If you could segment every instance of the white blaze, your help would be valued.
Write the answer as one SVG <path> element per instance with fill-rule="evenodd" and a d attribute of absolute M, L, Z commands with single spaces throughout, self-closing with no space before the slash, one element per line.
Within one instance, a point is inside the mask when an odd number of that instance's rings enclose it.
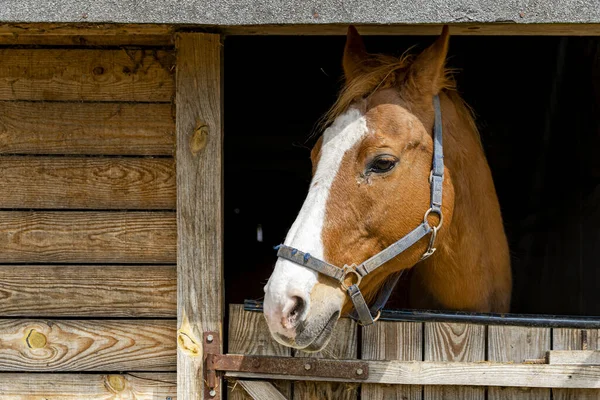
<path fill-rule="evenodd" d="M 320 156 L 316 171 L 311 182 L 308 194 L 297 218 L 287 234 L 284 244 L 298 249 L 320 259 L 324 259 L 324 252 L 322 235 L 327 201 L 332 184 L 336 176 L 345 153 L 359 142 L 367 133 L 366 117 L 356 108 L 352 108 L 338 117 L 330 127 L 324 132 Z M 265 294 L 264 310 L 272 330 L 279 327 L 282 332 L 279 321 L 283 312 L 294 305 L 292 297 L 297 296 L 306 301 L 305 314 L 310 309 L 310 293 L 317 280 L 317 272 L 283 259 L 278 259 L 273 272 L 265 288 Z"/>

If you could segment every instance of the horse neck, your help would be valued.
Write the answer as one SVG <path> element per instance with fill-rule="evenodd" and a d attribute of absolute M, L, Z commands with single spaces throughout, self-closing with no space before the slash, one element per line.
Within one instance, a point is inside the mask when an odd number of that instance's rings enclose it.
<path fill-rule="evenodd" d="M 444 135 L 444 160 L 449 170 L 454 187 L 455 197 L 452 221 L 437 246 L 437 254 L 422 263 L 415 271 L 423 290 L 430 292 L 432 296 L 441 299 L 442 304 L 433 305 L 462 309 L 483 308 L 481 304 L 471 304 L 485 302 L 486 288 L 490 290 L 493 285 L 490 280 L 496 267 L 488 265 L 489 260 L 504 259 L 507 248 L 499 206 L 490 170 L 481 145 L 478 133 L 469 111 L 457 94 L 452 93 L 442 96 L 443 125 Z M 466 289 L 475 285 L 482 295 L 480 299 L 467 299 L 475 295 Z M 465 293 L 462 299 L 460 293 Z"/>

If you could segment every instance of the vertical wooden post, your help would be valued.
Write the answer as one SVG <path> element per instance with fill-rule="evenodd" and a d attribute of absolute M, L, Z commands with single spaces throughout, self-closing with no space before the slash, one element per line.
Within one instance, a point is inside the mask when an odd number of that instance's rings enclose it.
<path fill-rule="evenodd" d="M 176 152 L 177 174 L 178 274 L 178 400 L 195 400 L 205 398 L 203 372 L 203 331 L 217 331 L 221 344 L 224 311 L 222 249 L 222 177 L 221 46 L 220 36 L 215 34 L 187 33 L 178 35 L 176 42 L 177 54 L 176 93 L 176 121 L 177 141 Z M 217 381 L 216 397 L 222 393 L 221 382 Z"/>

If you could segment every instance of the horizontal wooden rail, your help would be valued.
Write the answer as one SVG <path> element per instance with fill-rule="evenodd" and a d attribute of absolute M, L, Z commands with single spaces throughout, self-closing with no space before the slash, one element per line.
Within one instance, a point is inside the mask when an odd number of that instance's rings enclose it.
<path fill-rule="evenodd" d="M 171 104 L 163 103 L 97 103 L 0 101 L 0 154 L 31 154 L 136 155 L 174 155 L 174 136 L 175 126 Z"/>
<path fill-rule="evenodd" d="M 29 212 L 1 211 L 0 216 L 0 263 L 131 263 L 174 264 L 176 260 L 176 217 L 174 212 L 99 212 L 59 211 Z"/>
<path fill-rule="evenodd" d="M 172 52 L 160 50 L 131 50 L 51 49 L 8 49 L 0 49 L 0 100 L 95 101 L 166 102 L 170 102 L 174 95 L 174 56 Z"/>
<path fill-rule="evenodd" d="M 114 374 L 62 374 L 40 373 L 35 374 L 17 373 L 0 373 L 0 400 L 37 399 L 83 400 L 114 399 L 163 400 L 176 398 L 176 373 L 136 373 Z"/>
<path fill-rule="evenodd" d="M 0 208 L 47 209 L 146 209 L 176 209 L 175 165 L 173 159 L 132 158 L 42 157 L 0 156 Z"/>
<path fill-rule="evenodd" d="M 361 383 L 395 384 L 410 385 L 450 385 L 483 386 L 534 387 L 541 388 L 589 388 L 600 389 L 600 366 L 529 364 L 482 362 L 432 362 L 410 361 L 367 361 L 369 374 Z M 318 381 L 322 381 L 323 377 L 313 376 L 302 376 L 262 374 L 243 372 L 227 372 L 226 377 Z M 328 381 L 345 382 L 354 382 L 354 379 L 347 379 L 327 378 Z"/>
<path fill-rule="evenodd" d="M 0 316 L 5 317 L 129 317 L 161 318 L 168 317 L 176 318 L 176 266 L 148 265 L 143 266 L 79 265 L 0 265 Z"/>
<path fill-rule="evenodd" d="M 24 320 L 10 319 L 0 321 L 0 372 L 11 371 L 29 371 L 52 372 L 75 371 L 176 371 L 176 320 Z"/>
<path fill-rule="evenodd" d="M 533 24 L 519 23 L 458 23 L 449 25 L 451 36 L 459 35 L 476 36 L 482 35 L 505 36 L 600 36 L 600 24 L 577 24 L 561 23 L 553 24 L 547 23 L 543 24 L 537 23 Z M 289 24 L 287 25 L 257 25 L 225 26 L 221 28 L 222 33 L 228 35 L 346 35 L 348 24 Z M 439 35 L 443 25 L 439 24 L 354 24 L 361 35 Z"/>

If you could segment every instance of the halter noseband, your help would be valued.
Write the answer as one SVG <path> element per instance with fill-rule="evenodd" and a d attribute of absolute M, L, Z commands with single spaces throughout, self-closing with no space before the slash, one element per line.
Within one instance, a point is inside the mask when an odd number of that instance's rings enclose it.
<path fill-rule="evenodd" d="M 431 233 L 427 250 L 420 259 L 420 262 L 432 255 L 436 250 L 434 246 L 437 234 L 443 222 L 442 207 L 442 192 L 444 168 L 442 138 L 442 119 L 439 95 L 433 98 L 435 116 L 434 125 L 434 138 L 432 168 L 429 179 L 431 188 L 430 207 L 425 213 L 423 222 L 412 231 L 385 249 L 358 265 L 345 265 L 341 268 L 314 257 L 295 248 L 283 245 L 277 246 L 278 251 L 277 256 L 313 270 L 337 280 L 350 297 L 356 311 L 349 316 L 358 320 L 361 325 L 369 325 L 378 320 L 381 310 L 389 298 L 399 279 L 399 274 L 385 282 L 373 306 L 369 308 L 358 287 L 363 277 L 374 271 L 390 260 L 402 253 L 428 234 Z M 437 226 L 431 226 L 427 220 L 431 213 L 439 215 L 439 222 Z M 347 284 L 349 280 L 354 283 Z"/>

